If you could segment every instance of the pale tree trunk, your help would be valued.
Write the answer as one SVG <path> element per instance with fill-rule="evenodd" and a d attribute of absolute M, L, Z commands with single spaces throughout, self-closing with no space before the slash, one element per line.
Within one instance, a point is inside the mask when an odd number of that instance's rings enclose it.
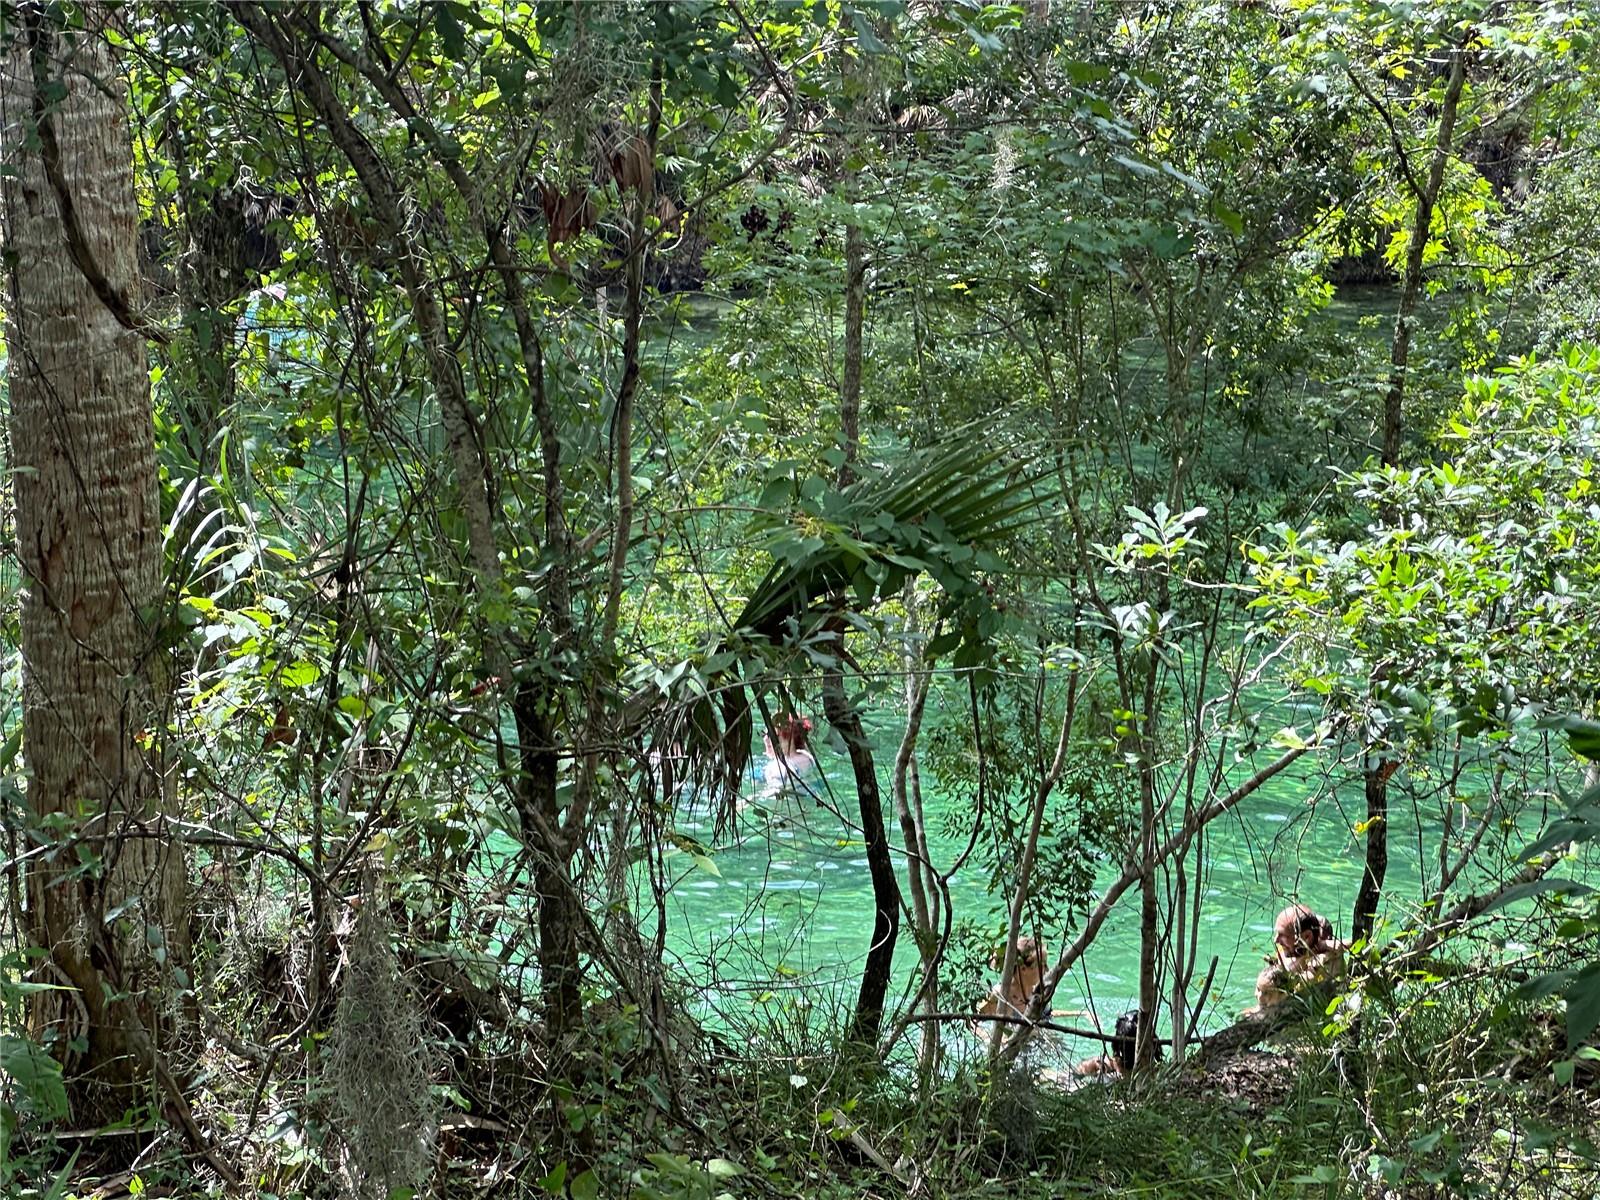
<path fill-rule="evenodd" d="M 932 680 L 916 642 L 917 615 L 914 585 L 908 580 L 903 593 L 907 617 L 902 644 L 907 709 L 902 739 L 895 760 L 891 789 L 892 800 L 906 849 L 907 890 L 910 896 L 914 938 L 919 954 L 923 1011 L 931 1015 L 938 1012 L 940 939 L 933 908 L 934 886 L 932 863 L 928 856 L 920 789 L 916 783 L 916 747 Z M 939 1037 L 936 1021 L 924 1023 L 918 1075 L 926 1089 L 938 1067 Z"/>
<path fill-rule="evenodd" d="M 21 614 L 25 756 L 29 809 L 60 849 L 29 863 L 26 932 L 47 953 L 38 978 L 72 989 L 43 993 L 32 1017 L 34 1035 L 52 1039 L 67 1068 L 78 1123 L 110 1120 L 144 1099 L 159 1074 L 169 1097 L 175 1088 L 164 1061 L 181 1046 L 187 1023 L 173 969 L 188 960 L 181 847 L 162 836 L 163 791 L 152 748 L 161 743 L 155 704 L 161 583 L 160 511 L 145 338 L 137 331 L 137 216 L 124 94 L 103 37 L 109 8 L 93 3 L 83 10 L 86 32 L 55 34 L 43 9 L 22 8 L 0 82 L 5 147 L 4 238 L 9 268 L 8 341 L 18 555 L 25 583 Z"/>
<path fill-rule="evenodd" d="M 1042 776 L 1034 798 L 1028 824 L 1028 833 L 1019 862 L 1008 910 L 1008 928 L 1000 978 L 997 985 L 999 996 L 1009 995 L 1017 965 L 1019 940 L 1022 936 L 1025 909 L 1031 894 L 1032 876 L 1037 859 L 1048 805 L 1067 763 L 1079 693 L 1081 673 L 1074 671 L 1071 677 L 1054 760 L 1048 771 Z M 990 1036 L 990 1061 L 998 1057 L 1006 1030 L 997 1023 Z M 1037 685 L 1038 707 L 1042 716 L 1044 696 L 1044 679 L 1042 674 Z M 1042 944 L 1037 953 L 1043 954 Z"/>
<path fill-rule="evenodd" d="M 1156 1041 L 1157 1017 L 1161 985 L 1159 955 L 1161 949 L 1157 887 L 1161 834 L 1157 824 L 1157 781 L 1158 651 L 1158 644 L 1152 644 L 1144 682 L 1143 715 L 1139 731 L 1140 859 L 1141 924 L 1138 1029 L 1136 1044 L 1136 1064 L 1143 1069 L 1155 1060 L 1159 1048 Z M 1166 610 L 1171 600 L 1163 584 L 1158 602 L 1158 611 Z"/>

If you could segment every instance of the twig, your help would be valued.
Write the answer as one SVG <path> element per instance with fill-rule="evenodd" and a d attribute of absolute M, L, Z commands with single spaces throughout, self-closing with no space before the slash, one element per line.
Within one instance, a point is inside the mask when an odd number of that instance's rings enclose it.
<path fill-rule="evenodd" d="M 1200 998 L 1195 1007 L 1187 1027 L 1184 1040 L 1185 1046 L 1193 1041 L 1202 1015 L 1204 1011 L 1204 998 L 1209 992 L 1220 961 L 1220 956 L 1213 955 L 1208 972 L 1199 994 Z"/>
<path fill-rule="evenodd" d="M 1346 74 L 1350 81 L 1377 112 L 1387 128 L 1396 152 L 1399 168 L 1414 196 L 1421 197 L 1424 190 L 1411 169 L 1407 152 L 1397 126 L 1390 111 L 1375 94 L 1368 89 L 1351 68 L 1347 67 Z"/>
<path fill-rule="evenodd" d="M 1026 1017 L 997 1014 L 940 1012 L 917 1014 L 905 1018 L 907 1025 L 928 1022 L 964 1022 L 971 1023 L 984 1021 L 1040 1029 L 1109 1044 L 1119 1039 L 1113 1034 L 1063 1025 L 1044 1019 L 1034 1020 Z M 1171 1045 L 1171 1039 L 1156 1038 L 1156 1044 Z"/>

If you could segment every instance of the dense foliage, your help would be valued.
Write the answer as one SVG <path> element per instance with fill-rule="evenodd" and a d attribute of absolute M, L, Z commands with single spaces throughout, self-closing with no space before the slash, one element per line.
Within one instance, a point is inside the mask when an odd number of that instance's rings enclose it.
<path fill-rule="evenodd" d="M 0 1195 L 360 1196 L 1179 1195 L 1590 1195 L 1600 1174 L 1600 915 L 1589 864 L 1599 830 L 1600 308 L 1594 283 L 1599 43 L 1588 6 L 1494 0 L 1093 3 L 878 0 L 119 4 L 0 3 L 8 390 L 0 405 L 0 856 Z"/>

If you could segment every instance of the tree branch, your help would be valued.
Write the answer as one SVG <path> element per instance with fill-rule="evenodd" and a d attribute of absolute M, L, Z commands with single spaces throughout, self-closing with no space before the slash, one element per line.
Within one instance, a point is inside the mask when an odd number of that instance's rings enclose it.
<path fill-rule="evenodd" d="M 1235 807 L 1307 753 L 1323 744 L 1333 730 L 1325 726 L 1311 740 L 1286 752 L 1243 782 L 1222 798 L 1199 810 L 1158 850 L 1154 862 L 1159 863 L 1186 849 L 1198 831 Z M 1141 864 L 1134 861 L 1125 865 L 1119 877 L 1110 885 L 1074 940 L 1063 952 L 1036 989 L 1025 1018 L 1036 1021 L 1043 1013 L 1061 980 L 1093 942 L 1117 902 L 1141 877 Z M 997 1060 L 1009 1064 L 1022 1049 L 1025 1035 L 1014 1035 L 1002 1047 Z"/>

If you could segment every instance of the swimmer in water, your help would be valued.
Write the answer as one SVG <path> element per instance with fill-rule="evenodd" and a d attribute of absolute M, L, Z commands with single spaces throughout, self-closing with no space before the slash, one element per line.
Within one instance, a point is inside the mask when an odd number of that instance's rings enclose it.
<path fill-rule="evenodd" d="M 1329 982 L 1343 975 L 1345 943 L 1334 937 L 1332 923 L 1304 905 L 1295 904 L 1283 909 L 1274 921 L 1274 952 L 1259 975 L 1256 986 L 1257 1004 L 1253 1011 L 1261 1011 L 1282 1003 L 1293 993 L 1306 987 Z"/>
<path fill-rule="evenodd" d="M 1110 1079 L 1125 1075 L 1132 1071 L 1135 1063 L 1141 1016 L 1141 1010 L 1135 1009 L 1124 1013 L 1117 1018 L 1114 1034 L 1110 1042 L 1111 1053 L 1081 1061 L 1074 1069 L 1077 1075 Z M 1161 1057 L 1158 1045 L 1155 1057 Z"/>
<path fill-rule="evenodd" d="M 980 1016 L 996 1015 L 1018 1017 L 1025 1015 L 1034 992 L 1042 981 L 1045 957 L 1042 946 L 1033 937 L 1024 935 L 1018 938 L 1016 945 L 1016 961 L 1009 985 L 1002 995 L 999 983 L 993 986 L 978 1011 Z M 998 951 L 991 959 L 991 968 L 999 972 L 1003 967 L 1003 960 Z"/>
<path fill-rule="evenodd" d="M 816 770 L 816 761 L 807 744 L 812 725 L 810 719 L 784 712 L 774 721 L 772 732 L 762 737 L 767 758 L 763 771 L 764 795 L 772 796 L 806 778 Z"/>

